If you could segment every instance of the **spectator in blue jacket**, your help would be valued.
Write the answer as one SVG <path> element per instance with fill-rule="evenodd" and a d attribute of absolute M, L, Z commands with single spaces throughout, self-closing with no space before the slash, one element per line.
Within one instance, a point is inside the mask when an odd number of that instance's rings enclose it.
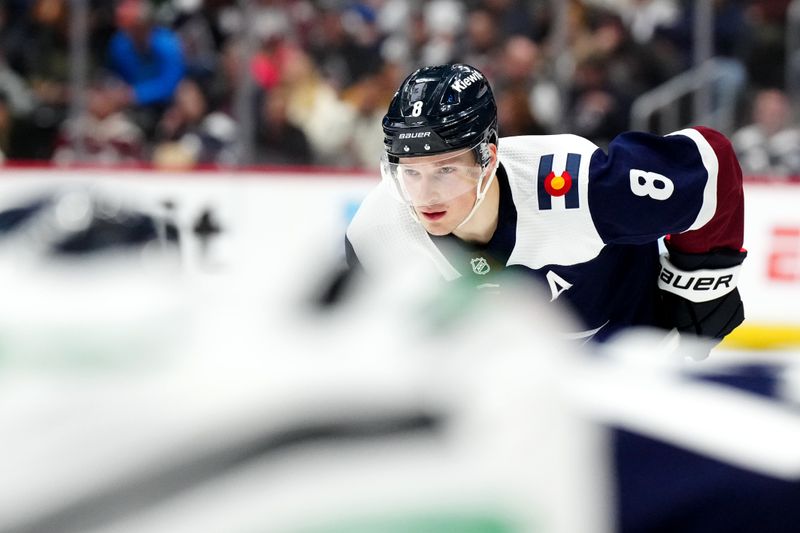
<path fill-rule="evenodd" d="M 153 26 L 152 9 L 148 2 L 141 0 L 123 0 L 116 9 L 116 22 L 118 29 L 109 43 L 109 58 L 111 67 L 130 87 L 124 99 L 134 106 L 151 106 L 162 107 L 170 102 L 177 87 L 184 76 L 185 69 L 183 53 L 178 36 L 172 31 L 166 28 Z"/>

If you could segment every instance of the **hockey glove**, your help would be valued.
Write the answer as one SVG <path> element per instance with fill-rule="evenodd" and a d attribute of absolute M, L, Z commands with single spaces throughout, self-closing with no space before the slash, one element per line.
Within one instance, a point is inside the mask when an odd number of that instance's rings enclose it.
<path fill-rule="evenodd" d="M 700 336 L 720 340 L 744 321 L 743 304 L 737 287 L 738 273 L 748 252 L 725 249 L 721 249 L 702 254 L 688 254 L 672 250 L 661 256 L 661 268 L 658 280 L 658 286 L 661 291 L 661 299 L 659 312 L 661 325 L 668 329 L 674 328 L 683 333 L 690 333 Z"/>

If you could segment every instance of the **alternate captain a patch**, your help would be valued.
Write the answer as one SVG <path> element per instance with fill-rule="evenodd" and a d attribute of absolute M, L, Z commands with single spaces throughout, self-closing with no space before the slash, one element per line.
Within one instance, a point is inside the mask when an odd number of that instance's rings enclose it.
<path fill-rule="evenodd" d="M 538 202 L 540 211 L 553 209 L 552 198 L 564 197 L 564 209 L 576 209 L 580 207 L 578 181 L 581 158 L 581 154 L 568 153 L 564 170 L 558 174 L 554 168 L 554 153 L 541 156 L 539 163 L 537 184 L 538 192 Z"/>

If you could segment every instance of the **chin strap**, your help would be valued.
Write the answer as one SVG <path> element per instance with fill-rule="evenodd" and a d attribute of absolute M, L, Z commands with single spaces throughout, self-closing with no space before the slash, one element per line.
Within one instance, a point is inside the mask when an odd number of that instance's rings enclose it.
<path fill-rule="evenodd" d="M 476 200 L 474 205 L 469 213 L 461 223 L 455 228 L 458 229 L 470 221 L 482 203 L 488 191 L 495 176 L 499 162 L 499 158 L 495 158 L 495 163 L 490 167 L 486 184 L 481 191 L 482 181 L 487 174 L 482 175 L 478 180 Z"/>
<path fill-rule="evenodd" d="M 408 205 L 407 207 L 409 212 L 411 216 L 414 221 L 421 225 L 422 223 L 418 215 L 417 214 L 415 209 L 413 205 Z"/>

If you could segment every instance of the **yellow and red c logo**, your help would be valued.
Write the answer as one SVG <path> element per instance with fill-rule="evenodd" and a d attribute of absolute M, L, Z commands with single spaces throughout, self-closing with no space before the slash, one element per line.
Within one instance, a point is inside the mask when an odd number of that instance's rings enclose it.
<path fill-rule="evenodd" d="M 571 189 L 572 183 L 572 179 L 570 175 L 566 170 L 561 175 L 557 175 L 553 172 L 550 172 L 544 181 L 544 186 L 547 193 L 554 197 L 563 196 Z"/>

